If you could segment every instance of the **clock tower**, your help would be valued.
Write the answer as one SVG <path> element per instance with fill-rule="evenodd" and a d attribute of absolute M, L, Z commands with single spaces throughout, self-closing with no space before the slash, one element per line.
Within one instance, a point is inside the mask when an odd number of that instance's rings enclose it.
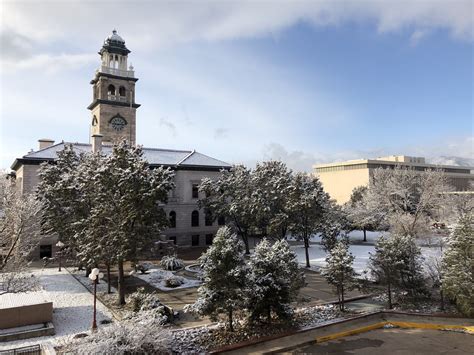
<path fill-rule="evenodd" d="M 113 30 L 112 34 L 106 38 L 102 47 L 99 53 L 101 57 L 101 67 L 96 71 L 94 79 L 90 83 L 93 87 L 93 101 L 87 108 L 92 111 L 91 126 L 91 135 L 98 134 L 102 135 L 104 143 L 109 144 L 125 139 L 129 144 L 134 146 L 136 143 L 136 110 L 140 105 L 135 102 L 135 84 L 138 80 L 134 75 L 134 71 L 132 66 L 127 67 L 127 59 L 130 52 L 125 45 L 125 41 L 118 35 L 116 30 Z"/>

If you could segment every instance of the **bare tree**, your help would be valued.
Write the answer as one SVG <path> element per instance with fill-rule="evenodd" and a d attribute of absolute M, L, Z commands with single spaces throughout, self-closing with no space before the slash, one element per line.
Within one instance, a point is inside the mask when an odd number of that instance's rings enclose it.
<path fill-rule="evenodd" d="M 381 221 L 388 224 L 392 232 L 401 235 L 420 236 L 426 233 L 430 223 L 438 217 L 441 207 L 447 204 L 446 192 L 452 189 L 449 185 L 445 174 L 440 170 L 419 171 L 409 168 L 398 166 L 393 169 L 385 169 L 381 168 L 374 170 L 369 187 L 367 202 L 370 209 L 381 216 Z"/>
<path fill-rule="evenodd" d="M 33 249 L 37 248 L 41 236 L 39 230 L 39 223 L 40 203 L 30 194 L 22 194 L 12 178 L 8 175 L 4 173 L 0 175 L 0 282 L 2 285 L 3 292 L 20 292 L 31 287 L 30 278 L 25 276 L 22 272 L 27 265 L 29 256 Z"/>

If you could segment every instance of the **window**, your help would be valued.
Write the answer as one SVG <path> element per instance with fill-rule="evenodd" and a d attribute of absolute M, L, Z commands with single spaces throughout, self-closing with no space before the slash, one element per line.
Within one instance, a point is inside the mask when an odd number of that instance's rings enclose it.
<path fill-rule="evenodd" d="M 213 218 L 212 214 L 210 210 L 206 209 L 205 212 L 205 226 L 212 226 L 213 224 Z"/>
<path fill-rule="evenodd" d="M 199 246 L 199 237 L 201 236 L 197 235 L 192 235 L 192 246 Z"/>
<path fill-rule="evenodd" d="M 170 236 L 169 239 L 169 241 L 172 241 L 175 246 L 176 244 L 176 236 Z"/>
<path fill-rule="evenodd" d="M 127 96 L 126 95 L 126 92 L 125 87 L 121 86 L 120 85 L 119 91 L 119 95 L 123 97 Z"/>
<path fill-rule="evenodd" d="M 206 240 L 205 238 L 206 245 L 212 245 L 213 238 L 213 234 L 206 234 Z"/>
<path fill-rule="evenodd" d="M 171 211 L 169 214 L 169 218 L 170 228 L 176 228 L 176 213 L 175 211 Z"/>
<path fill-rule="evenodd" d="M 192 198 L 198 198 L 199 196 L 198 184 L 192 184 Z"/>
<path fill-rule="evenodd" d="M 51 258 L 52 256 L 52 245 L 40 245 L 40 258 L 45 258 L 43 257 Z"/>
<path fill-rule="evenodd" d="M 199 212 L 195 210 L 195 211 L 192 212 L 191 217 L 191 226 L 194 227 L 198 227 L 199 225 Z"/>
<path fill-rule="evenodd" d="M 114 95 L 116 94 L 114 84 L 113 86 L 112 84 L 108 86 L 108 95 Z"/>
<path fill-rule="evenodd" d="M 221 226 L 225 225 L 225 217 L 223 216 L 219 216 L 218 219 L 218 225 Z"/>
<path fill-rule="evenodd" d="M 92 121 L 92 126 L 96 126 L 98 123 L 97 117 L 94 115 Z"/>

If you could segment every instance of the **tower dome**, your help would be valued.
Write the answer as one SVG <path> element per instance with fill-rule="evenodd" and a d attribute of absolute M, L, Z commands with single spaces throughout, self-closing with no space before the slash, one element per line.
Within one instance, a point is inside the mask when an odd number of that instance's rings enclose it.
<path fill-rule="evenodd" d="M 107 37 L 104 41 L 104 42 L 103 46 L 99 52 L 102 55 L 104 51 L 105 52 L 123 55 L 127 56 L 130 52 L 125 45 L 125 40 L 119 35 L 115 29 L 111 32 L 113 33 Z"/>

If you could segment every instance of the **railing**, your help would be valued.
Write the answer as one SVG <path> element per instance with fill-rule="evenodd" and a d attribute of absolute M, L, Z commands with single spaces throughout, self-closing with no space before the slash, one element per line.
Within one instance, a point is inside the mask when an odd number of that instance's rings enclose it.
<path fill-rule="evenodd" d="M 41 355 L 41 349 L 40 345 L 33 345 L 31 346 L 27 346 L 13 349 L 5 350 L 0 350 L 0 355 Z"/>
<path fill-rule="evenodd" d="M 108 100 L 111 101 L 128 102 L 127 98 L 126 96 L 112 95 L 108 95 Z"/>
<path fill-rule="evenodd" d="M 99 72 L 114 75 L 125 77 L 129 77 L 133 78 L 134 76 L 134 71 L 132 70 L 122 70 L 105 66 L 102 66 L 96 71 Z"/>

